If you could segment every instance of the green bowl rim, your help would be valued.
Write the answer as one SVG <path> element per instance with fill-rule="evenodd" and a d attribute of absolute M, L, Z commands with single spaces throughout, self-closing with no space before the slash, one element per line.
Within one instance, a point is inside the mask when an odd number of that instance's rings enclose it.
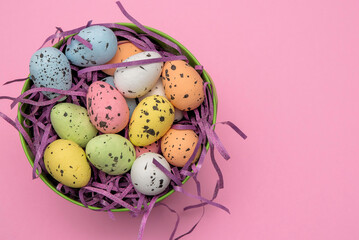
<path fill-rule="evenodd" d="M 168 35 L 156 29 L 146 26 L 145 27 L 149 30 L 169 40 L 178 45 L 181 49 L 196 65 L 200 65 L 199 61 L 197 60 L 189 50 L 176 40 Z M 218 100 L 216 90 L 214 84 L 207 71 L 203 70 L 202 78 L 207 82 L 210 82 L 209 87 L 212 92 L 213 96 L 213 124 L 215 124 L 217 116 Z M 75 204 L 80 206 L 85 207 L 82 203 L 70 198 L 56 189 L 45 177 L 43 173 L 41 173 L 40 178 L 46 185 L 56 193 L 65 199 Z M 27 144 L 22 134 L 20 133 L 20 140 L 26 156 L 28 160 L 33 168 L 33 160 Z M 116 24 L 128 27 L 138 32 L 142 32 L 135 24 L 129 23 L 116 23 Z M 31 83 L 29 78 L 27 79 L 22 89 L 21 93 L 23 93 L 29 89 Z M 161 201 L 169 196 L 174 192 L 174 188 L 167 193 L 157 199 L 156 203 Z M 20 106 L 19 104 L 18 112 L 17 116 L 18 116 L 19 121 L 24 128 L 23 124 L 24 118 L 20 112 Z M 112 212 L 119 212 L 130 211 L 126 208 L 119 208 L 117 209 L 111 209 Z M 86 207 L 93 210 L 101 210 L 101 208 L 90 206 Z M 188 175 L 182 182 L 182 184 L 186 183 L 190 178 Z M 61 41 L 53 46 L 57 48 L 64 42 Z M 208 141 L 206 145 L 206 151 L 209 147 Z"/>

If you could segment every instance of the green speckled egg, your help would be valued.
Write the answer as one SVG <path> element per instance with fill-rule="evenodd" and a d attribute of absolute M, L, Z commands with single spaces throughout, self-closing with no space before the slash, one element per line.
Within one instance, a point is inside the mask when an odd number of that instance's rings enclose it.
<path fill-rule="evenodd" d="M 44 154 L 44 161 L 45 167 L 49 174 L 53 177 L 58 181 L 67 186 L 75 188 L 80 188 L 86 186 L 90 179 L 91 175 L 91 169 L 85 155 L 85 151 L 78 145 L 74 142 L 69 140 L 58 139 L 53 142 L 46 147 Z"/>
<path fill-rule="evenodd" d="M 153 95 L 146 98 L 141 101 L 135 109 L 131 118 L 129 125 L 129 138 L 132 143 L 136 146 L 146 146 L 151 144 L 161 138 L 171 127 L 173 123 L 174 119 L 174 108 L 172 105 L 165 97 L 157 95 Z"/>
<path fill-rule="evenodd" d="M 135 151 L 134 147 L 129 140 L 119 135 L 115 134 L 105 134 L 97 136 L 89 141 L 86 147 L 86 153 L 87 157 L 92 164 L 97 168 L 108 174 L 113 175 L 119 175 L 125 173 L 131 169 L 132 165 L 136 158 Z"/>
<path fill-rule="evenodd" d="M 50 116 L 52 125 L 55 130 L 57 134 L 60 138 L 74 141 L 76 143 L 82 147 L 85 147 L 90 140 L 97 135 L 97 130 L 91 123 L 86 108 L 70 103 L 61 103 L 56 105 L 52 108 Z"/>

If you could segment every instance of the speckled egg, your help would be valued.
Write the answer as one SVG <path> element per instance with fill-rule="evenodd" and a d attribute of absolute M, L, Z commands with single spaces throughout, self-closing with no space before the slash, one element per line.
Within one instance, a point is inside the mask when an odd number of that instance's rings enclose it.
<path fill-rule="evenodd" d="M 145 98 L 149 96 L 157 95 L 162 96 L 167 98 L 165 94 L 165 92 L 162 81 L 162 77 L 160 77 L 157 82 L 155 86 L 146 94 L 138 99 L 141 101 Z M 176 108 L 175 109 L 175 117 L 174 121 L 176 122 L 180 121 L 183 117 L 183 115 L 182 111 Z"/>
<path fill-rule="evenodd" d="M 124 99 L 126 100 L 129 110 L 129 115 L 130 113 L 129 117 L 131 118 L 134 111 L 137 106 L 137 104 L 136 99 L 126 98 Z"/>
<path fill-rule="evenodd" d="M 130 119 L 134 110 L 137 105 L 136 99 L 129 98 L 125 98 L 127 104 L 129 109 L 129 117 Z M 109 84 L 114 87 L 115 87 L 114 82 L 114 78 L 110 76 L 102 79 L 100 80 L 103 81 Z"/>
<path fill-rule="evenodd" d="M 132 43 L 127 41 L 123 41 L 118 43 L 118 47 L 115 56 L 108 62 L 105 64 L 111 64 L 120 63 L 131 56 L 132 56 L 143 51 L 137 47 Z M 102 71 L 106 73 L 106 74 L 111 75 L 113 76 L 116 69 L 117 68 L 111 68 L 113 69 L 107 69 Z"/>
<path fill-rule="evenodd" d="M 73 38 L 70 43 L 66 48 L 65 54 L 72 64 L 82 67 L 86 67 L 90 66 L 101 65 L 106 63 L 112 59 L 115 55 L 117 50 L 117 39 L 115 35 L 112 30 L 106 27 L 97 25 L 98 26 L 91 26 L 84 29 L 79 32 L 78 35 L 85 40 L 92 44 L 92 49 L 89 48 L 82 43 L 77 40 Z"/>
<path fill-rule="evenodd" d="M 156 83 L 161 74 L 163 63 L 159 62 L 160 63 L 154 63 L 136 66 L 124 67 L 117 68 L 114 75 L 114 82 L 116 87 L 125 97 L 130 98 L 137 98 L 142 96 L 146 94 Z M 161 58 L 161 56 L 158 52 L 147 51 L 146 52 L 142 52 L 132 56 L 122 62 L 130 62 L 139 60 Z"/>
<path fill-rule="evenodd" d="M 162 80 L 165 90 L 166 96 L 175 107 L 181 110 L 189 111 L 195 109 L 203 103 L 204 99 L 203 80 L 197 71 L 191 66 L 185 62 L 181 60 L 173 61 L 166 62 L 163 68 L 162 76 Z"/>
<path fill-rule="evenodd" d="M 112 86 L 113 87 L 115 87 L 114 82 L 114 78 L 110 76 L 102 79 L 100 80 L 104 82 L 105 82 Z"/>
<path fill-rule="evenodd" d="M 152 87 L 150 91 L 145 94 L 144 96 L 140 97 L 139 96 L 139 101 L 141 101 L 145 98 L 149 96 L 157 95 L 161 96 L 166 97 L 162 81 L 162 77 L 160 77 L 157 81 L 155 85 Z"/>
<path fill-rule="evenodd" d="M 136 157 L 138 157 L 144 153 L 149 152 L 158 153 L 160 149 L 160 145 L 157 140 L 156 142 L 155 140 L 155 142 L 147 146 L 137 146 L 135 147 Z"/>
<path fill-rule="evenodd" d="M 145 195 L 153 196 L 161 193 L 167 188 L 170 183 L 170 178 L 165 175 L 160 169 L 153 164 L 153 159 L 155 159 L 165 168 L 169 171 L 171 171 L 170 166 L 163 156 L 155 153 L 144 153 L 136 159 L 132 166 L 131 173 L 131 180 L 134 187 L 136 191 L 141 193 Z"/>
<path fill-rule="evenodd" d="M 190 158 L 194 151 L 198 141 L 198 137 L 196 133 L 192 130 L 184 130 L 170 129 L 163 137 L 161 141 L 161 150 L 163 155 L 169 163 L 177 167 L 183 167 Z M 195 157 L 193 162 L 197 161 L 201 151 L 198 151 Z"/>
<path fill-rule="evenodd" d="M 120 131 L 125 128 L 128 123 L 129 119 L 129 109 L 127 105 L 126 101 L 122 95 L 115 88 L 110 85 L 102 81 L 98 81 L 91 84 L 88 91 L 87 96 L 87 108 L 88 114 L 90 118 L 91 123 L 102 133 L 116 133 Z"/>
<path fill-rule="evenodd" d="M 85 147 L 90 140 L 97 135 L 98 131 L 91 123 L 88 114 L 87 109 L 81 106 L 76 105 L 71 103 L 59 103 L 52 108 L 50 116 L 51 123 L 58 136 L 63 139 L 71 140 L 76 143 L 82 147 Z"/>
<path fill-rule="evenodd" d="M 49 174 L 55 179 L 61 183 L 67 186 L 74 188 L 79 188 L 83 187 L 87 185 L 90 179 L 91 175 L 91 169 L 86 157 L 84 150 L 78 145 L 74 142 L 69 140 L 59 139 L 53 142 L 46 147 L 44 154 L 44 161 L 45 167 Z"/>
<path fill-rule="evenodd" d="M 92 164 L 97 168 L 108 174 L 113 175 L 117 175 L 122 174 L 130 170 L 131 167 L 136 158 L 134 146 L 125 138 L 119 135 L 115 134 L 104 134 L 96 137 L 90 140 L 86 147 L 86 153 L 87 157 Z"/>
<path fill-rule="evenodd" d="M 42 87 L 53 88 L 63 90 L 69 90 L 72 85 L 72 78 L 70 64 L 68 60 L 64 54 L 59 50 L 55 48 L 51 47 L 46 47 L 40 49 L 33 54 L 30 60 L 29 68 L 30 70 L 30 77 L 36 87 Z M 43 92 L 48 98 L 52 99 L 60 95 L 59 94 L 48 92 Z"/>
<path fill-rule="evenodd" d="M 146 98 L 140 102 L 134 111 L 131 119 L 129 125 L 129 138 L 132 143 L 136 146 L 147 146 L 161 138 L 170 128 L 174 120 L 174 108 L 170 102 L 165 98 L 161 96 L 155 95 Z"/>
<path fill-rule="evenodd" d="M 175 113 L 174 122 L 178 122 L 183 119 L 183 112 L 180 110 L 176 108 L 175 109 Z"/>

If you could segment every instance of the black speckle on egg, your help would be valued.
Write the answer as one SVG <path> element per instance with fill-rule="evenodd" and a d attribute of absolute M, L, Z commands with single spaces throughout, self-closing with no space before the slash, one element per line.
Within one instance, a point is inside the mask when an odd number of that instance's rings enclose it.
<path fill-rule="evenodd" d="M 99 125 L 101 128 L 105 128 L 107 125 L 107 123 L 103 121 L 100 121 Z"/>

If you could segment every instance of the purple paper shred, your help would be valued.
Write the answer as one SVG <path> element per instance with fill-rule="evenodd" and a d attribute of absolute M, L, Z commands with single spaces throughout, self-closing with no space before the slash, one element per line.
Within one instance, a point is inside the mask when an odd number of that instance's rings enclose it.
<path fill-rule="evenodd" d="M 155 204 L 157 199 L 173 189 L 195 199 L 200 200 L 199 204 L 187 206 L 184 211 L 200 207 L 203 208 L 202 215 L 190 230 L 174 239 L 179 239 L 191 233 L 196 227 L 204 215 L 204 206 L 209 205 L 217 207 L 229 213 L 229 209 L 218 203 L 214 202 L 220 189 L 224 187 L 223 175 L 214 156 L 214 147 L 224 159 L 229 160 L 229 155 L 214 130 L 213 120 L 214 109 L 210 82 L 204 83 L 205 99 L 202 105 L 193 111 L 184 113 L 184 119 L 171 127 L 178 130 L 191 129 L 199 136 L 198 142 L 192 155 L 183 168 L 174 167 L 169 171 L 153 158 L 153 163 L 171 179 L 171 184 L 164 192 L 156 196 L 146 196 L 136 191 L 132 185 L 129 173 L 117 176 L 111 176 L 97 169 L 91 164 L 92 175 L 88 185 L 80 189 L 74 189 L 57 182 L 56 189 L 63 194 L 81 203 L 86 207 L 93 206 L 99 211 L 109 211 L 120 208 L 128 208 L 133 217 L 143 215 L 137 239 L 142 239 L 148 217 Z M 17 117 L 14 121 L 0 111 L 0 116 L 20 132 L 23 136 L 28 145 L 30 150 L 35 157 L 32 175 L 35 179 L 41 174 L 48 174 L 43 161 L 43 153 L 48 144 L 59 138 L 51 126 L 50 115 L 51 110 L 60 100 L 86 107 L 86 95 L 90 84 L 106 76 L 101 70 L 122 67 L 178 60 L 188 61 L 176 44 L 148 30 L 141 24 L 126 12 L 119 0 L 117 4 L 125 16 L 146 34 L 139 34 L 127 27 L 112 23 L 94 24 L 90 21 L 84 26 L 64 32 L 60 27 L 56 27 L 56 32 L 45 40 L 42 47 L 48 42 L 61 41 L 69 35 L 75 34 L 60 46 L 61 52 L 74 39 L 78 40 L 91 49 L 92 45 L 76 34 L 87 26 L 98 25 L 110 28 L 114 31 L 115 35 L 132 43 L 144 51 L 155 51 L 161 54 L 161 58 L 136 61 L 124 63 L 108 64 L 84 68 L 71 65 L 73 80 L 73 84 L 71 90 L 61 90 L 50 88 L 38 88 L 33 85 L 26 92 L 15 98 L 7 96 L 0 96 L 0 99 L 12 100 L 11 109 L 19 104 L 19 112 L 24 117 L 24 121 L 20 123 Z M 218 175 L 218 179 L 211 198 L 207 199 L 201 195 L 201 185 L 197 178 L 199 172 L 204 162 L 207 153 L 206 146 L 209 141 L 211 161 Z M 182 187 L 182 181 L 188 176 L 192 177 L 196 185 L 197 194 L 186 192 Z M 177 214 L 177 220 L 174 228 L 169 239 L 173 239 L 180 221 L 180 217 L 178 213 L 164 203 L 157 203 L 156 206 L 164 206 L 171 212 Z M 157 39 L 177 51 L 178 55 L 167 52 L 157 44 L 151 41 L 149 37 Z M 229 126 L 244 139 L 247 137 L 237 126 L 229 121 L 216 123 Z M 42 93 L 43 91 L 56 93 L 61 95 L 53 99 L 49 99 Z M 27 77 L 6 82 L 4 85 L 27 80 Z M 192 163 L 197 153 L 201 148 L 201 153 L 196 165 Z M 201 74 L 203 73 L 203 66 L 197 65 L 193 67 Z M 126 127 L 123 135 L 128 139 L 128 127 Z M 30 130 L 30 135 L 25 131 L 24 127 Z M 26 106 L 26 111 L 22 109 Z M 113 219 L 113 215 L 108 215 Z"/>
<path fill-rule="evenodd" d="M 73 39 L 74 39 L 78 41 L 91 50 L 92 50 L 92 44 L 81 37 L 77 34 L 78 35 L 73 36 L 72 40 Z"/>

